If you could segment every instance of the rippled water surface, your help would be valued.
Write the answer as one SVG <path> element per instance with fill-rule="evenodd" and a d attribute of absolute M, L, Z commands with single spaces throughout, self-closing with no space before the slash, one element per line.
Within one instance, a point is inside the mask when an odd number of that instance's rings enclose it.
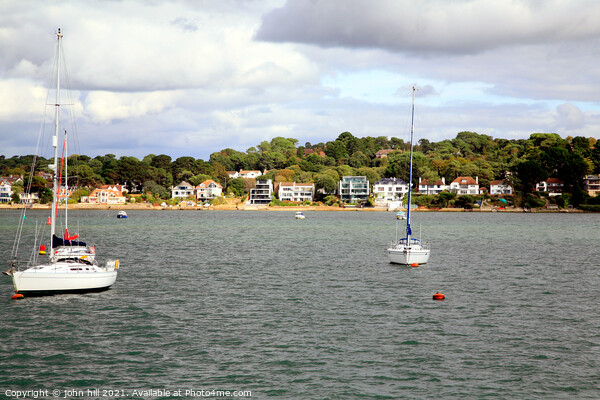
<path fill-rule="evenodd" d="M 8 390 L 47 389 L 67 390 L 116 389 L 135 399 L 134 390 L 171 390 L 177 389 L 252 391 L 246 398 L 333 399 L 600 398 L 600 276 L 599 214 L 427 213 L 414 213 L 413 233 L 422 228 L 423 238 L 433 244 L 430 264 L 414 268 L 389 264 L 384 249 L 396 232 L 393 212 L 306 212 L 306 220 L 294 220 L 294 212 L 156 211 L 128 211 L 129 219 L 119 220 L 112 211 L 71 211 L 72 223 L 87 241 L 96 243 L 100 260 L 113 256 L 121 261 L 118 280 L 111 290 L 100 293 L 10 300 L 12 287 L 9 277 L 0 276 L 0 397 Z M 0 255 L 6 268 L 14 237 L 18 212 L 0 211 Z M 29 212 L 27 235 L 37 221 L 45 222 L 46 212 Z M 437 290 L 447 295 L 444 302 L 431 300 Z"/>

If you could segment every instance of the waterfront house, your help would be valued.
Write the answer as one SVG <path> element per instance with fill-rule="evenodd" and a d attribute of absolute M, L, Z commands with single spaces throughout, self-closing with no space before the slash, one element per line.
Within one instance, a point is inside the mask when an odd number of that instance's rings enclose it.
<path fill-rule="evenodd" d="M 376 201 L 381 201 L 385 202 L 403 200 L 404 195 L 408 193 L 409 186 L 404 180 L 397 178 L 382 178 L 373 185 L 373 196 Z"/>
<path fill-rule="evenodd" d="M 511 195 L 513 194 L 513 190 L 512 186 L 507 183 L 506 181 L 502 180 L 495 180 L 490 182 L 490 195 Z"/>
<path fill-rule="evenodd" d="M 338 190 L 339 197 L 342 202 L 353 203 L 357 203 L 368 200 L 369 194 L 369 182 L 366 178 L 366 176 L 343 176 L 342 180 L 339 181 Z"/>
<path fill-rule="evenodd" d="M 89 196 L 85 196 L 81 197 L 80 202 L 83 203 L 112 205 L 113 204 L 126 204 L 126 198 L 121 191 L 116 189 L 114 185 L 104 185 L 99 188 L 95 188 L 90 194 Z"/>
<path fill-rule="evenodd" d="M 443 176 L 440 180 L 436 181 L 423 180 L 419 177 L 419 185 L 418 187 L 419 193 L 431 195 L 436 195 L 444 191 L 450 191 L 450 185 L 446 185 L 445 178 Z"/>
<path fill-rule="evenodd" d="M 314 183 L 281 182 L 278 188 L 278 197 L 281 201 L 285 201 L 300 202 L 308 201 L 312 202 L 314 197 L 315 187 Z"/>
<path fill-rule="evenodd" d="M 195 195 L 195 188 L 190 184 L 183 180 L 180 184 L 172 188 L 171 187 L 172 194 L 172 198 L 187 198 L 191 196 L 194 197 Z"/>
<path fill-rule="evenodd" d="M 12 196 L 13 192 L 12 189 L 12 185 L 7 181 L 9 180 L 2 180 L 4 179 L 0 180 L 0 203 L 10 203 L 12 200 Z"/>
<path fill-rule="evenodd" d="M 249 201 L 248 199 L 247 204 L 252 205 L 267 205 L 271 202 L 272 198 L 273 190 L 273 185 L 271 179 L 267 180 L 257 180 L 255 187 L 250 190 Z"/>
<path fill-rule="evenodd" d="M 213 180 L 209 179 L 196 186 L 196 196 L 197 200 L 210 200 L 222 196 L 223 187 L 219 184 Z"/>
<path fill-rule="evenodd" d="M 470 177 L 464 177 L 458 176 L 450 185 L 450 191 L 454 192 L 458 195 L 475 195 L 479 194 L 479 190 L 478 177 L 474 178 Z"/>
<path fill-rule="evenodd" d="M 588 194 L 590 196 L 594 197 L 600 194 L 600 177 L 597 175 L 586 175 L 584 178 L 584 189 Z"/>
<path fill-rule="evenodd" d="M 557 178 L 549 178 L 544 181 L 540 182 L 536 185 L 536 191 L 543 192 L 547 192 L 549 196 L 557 196 L 562 195 L 564 187 L 564 182 Z"/>

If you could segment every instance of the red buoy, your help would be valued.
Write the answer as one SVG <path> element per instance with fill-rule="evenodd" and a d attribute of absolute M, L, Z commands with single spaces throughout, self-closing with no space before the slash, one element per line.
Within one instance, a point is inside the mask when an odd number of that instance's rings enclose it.
<path fill-rule="evenodd" d="M 445 299 L 445 295 L 439 292 L 436 292 L 433 296 L 433 300 L 443 300 Z"/>
<path fill-rule="evenodd" d="M 51 225 L 51 217 L 48 217 L 48 219 L 46 225 Z"/>
<path fill-rule="evenodd" d="M 14 294 L 12 297 L 13 300 L 17 299 L 21 299 L 25 297 L 24 296 L 23 294 L 16 293 L 18 294 Z"/>
<path fill-rule="evenodd" d="M 413 263 L 409 266 L 413 267 L 417 267 L 420 265 L 417 263 Z"/>

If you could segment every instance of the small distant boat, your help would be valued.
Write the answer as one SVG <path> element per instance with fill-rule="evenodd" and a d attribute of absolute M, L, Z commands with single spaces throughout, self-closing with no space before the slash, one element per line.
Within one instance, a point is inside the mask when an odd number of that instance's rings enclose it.
<path fill-rule="evenodd" d="M 402 211 L 398 211 L 400 212 L 397 212 L 396 216 L 397 220 L 406 220 L 406 214 Z"/>
<path fill-rule="evenodd" d="M 121 210 L 121 211 L 118 212 L 117 217 L 118 218 L 128 218 L 127 214 L 126 212 Z"/>
<path fill-rule="evenodd" d="M 302 212 L 298 211 L 297 213 L 296 211 L 295 218 L 298 219 L 305 219 L 305 215 Z"/>

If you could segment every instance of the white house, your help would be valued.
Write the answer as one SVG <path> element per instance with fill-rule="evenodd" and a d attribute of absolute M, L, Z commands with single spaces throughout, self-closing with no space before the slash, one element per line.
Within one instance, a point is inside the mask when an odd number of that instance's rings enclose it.
<path fill-rule="evenodd" d="M 213 199 L 222 196 L 222 192 L 223 188 L 221 185 L 214 181 L 209 179 L 196 186 L 196 198 L 199 200 L 204 200 Z"/>
<path fill-rule="evenodd" d="M 232 171 L 228 171 L 228 174 L 229 178 L 235 179 L 236 178 L 255 179 L 264 174 L 261 171 L 257 170 L 241 170 L 238 172 Z"/>
<path fill-rule="evenodd" d="M 470 177 L 462 177 L 458 176 L 450 185 L 450 190 L 457 193 L 457 195 L 475 195 L 479 194 L 479 190 L 478 177 L 474 178 Z"/>
<path fill-rule="evenodd" d="M 537 184 L 536 185 L 536 191 L 547 192 L 549 196 L 557 196 L 562 195 L 564 187 L 564 183 L 557 178 L 549 178 Z"/>
<path fill-rule="evenodd" d="M 278 189 L 278 198 L 282 201 L 290 201 L 294 202 L 313 201 L 315 189 L 314 183 L 281 182 Z"/>
<path fill-rule="evenodd" d="M 183 180 L 180 184 L 172 188 L 172 198 L 186 198 L 191 196 L 195 196 L 195 188 L 190 184 L 184 181 Z"/>
<path fill-rule="evenodd" d="M 373 185 L 373 195 L 376 200 L 389 201 L 397 201 L 403 199 L 404 195 L 408 193 L 409 186 L 404 180 L 397 178 L 382 178 Z"/>
<path fill-rule="evenodd" d="M 272 198 L 271 198 L 273 191 L 273 185 L 271 180 L 258 180 L 254 188 L 250 190 L 249 201 L 248 199 L 247 204 L 256 205 L 267 205 L 271 202 Z"/>
<path fill-rule="evenodd" d="M 425 194 L 434 194 L 436 195 L 446 190 L 450 190 L 450 185 L 446 185 L 444 176 L 440 180 L 433 182 L 428 181 L 430 180 L 423 180 L 419 177 L 419 192 Z"/>
<path fill-rule="evenodd" d="M 1 180 L 0 183 L 0 203 L 7 203 L 11 202 L 12 198 L 13 191 L 12 190 L 12 186 L 9 182 L 5 180 Z"/>
<path fill-rule="evenodd" d="M 513 193 L 513 188 L 508 183 L 503 180 L 496 180 L 490 182 L 490 195 L 502 195 L 500 194 L 512 195 Z"/>

